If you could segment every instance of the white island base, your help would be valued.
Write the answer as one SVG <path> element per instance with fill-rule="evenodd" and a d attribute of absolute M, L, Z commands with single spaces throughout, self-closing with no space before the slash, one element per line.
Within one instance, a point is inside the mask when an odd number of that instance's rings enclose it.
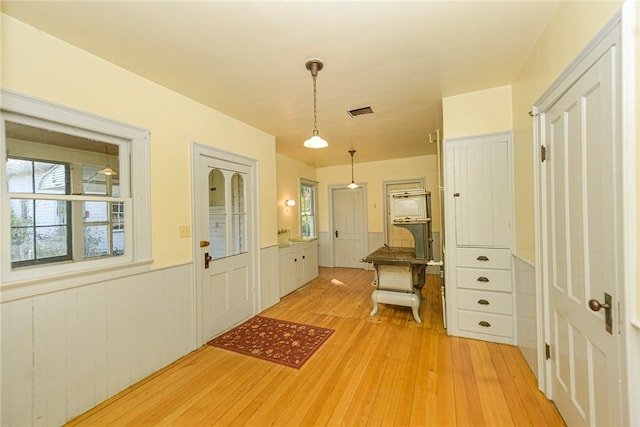
<path fill-rule="evenodd" d="M 378 309 L 378 303 L 383 303 L 411 307 L 412 309 L 413 316 L 417 323 L 421 323 L 421 320 L 419 316 L 420 296 L 413 292 L 409 292 L 375 289 L 371 296 L 373 308 L 369 316 L 375 316 Z"/>

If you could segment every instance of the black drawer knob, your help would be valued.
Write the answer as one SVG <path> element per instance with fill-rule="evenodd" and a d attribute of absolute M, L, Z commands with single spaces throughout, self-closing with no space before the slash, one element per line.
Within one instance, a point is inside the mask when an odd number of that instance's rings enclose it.
<path fill-rule="evenodd" d="M 479 324 L 479 326 L 485 327 L 489 327 L 492 325 L 489 322 L 485 321 L 481 321 L 477 324 Z"/>
<path fill-rule="evenodd" d="M 489 258 L 487 256 L 481 255 L 482 256 L 478 256 L 477 259 L 479 261 L 489 261 Z"/>
<path fill-rule="evenodd" d="M 487 305 L 491 304 L 485 299 L 481 299 L 477 301 L 478 304 L 483 305 Z"/>
<path fill-rule="evenodd" d="M 485 283 L 489 282 L 489 279 L 487 277 L 481 276 L 482 277 L 478 277 L 477 280 L 479 282 L 481 282 Z"/>

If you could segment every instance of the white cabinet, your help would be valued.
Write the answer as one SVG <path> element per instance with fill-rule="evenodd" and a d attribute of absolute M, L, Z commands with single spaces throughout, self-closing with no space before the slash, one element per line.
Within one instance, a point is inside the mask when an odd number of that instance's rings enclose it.
<path fill-rule="evenodd" d="M 294 243 L 288 246 L 280 248 L 279 266 L 280 274 L 280 296 L 284 296 L 294 291 L 300 287 L 318 277 L 318 240 L 312 240 L 314 241 Z"/>
<path fill-rule="evenodd" d="M 305 284 L 309 282 L 318 277 L 318 241 L 314 241 L 310 242 L 301 244 L 302 262 L 302 284 Z"/>
<path fill-rule="evenodd" d="M 515 301 L 512 276 L 513 214 L 511 132 L 448 140 L 444 142 L 446 240 L 445 283 L 447 310 L 447 329 L 449 334 L 483 340 L 515 344 Z"/>

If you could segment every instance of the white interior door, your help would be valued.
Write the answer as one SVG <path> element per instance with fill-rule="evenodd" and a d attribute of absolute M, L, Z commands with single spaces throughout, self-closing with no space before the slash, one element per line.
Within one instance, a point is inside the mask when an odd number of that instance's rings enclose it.
<path fill-rule="evenodd" d="M 203 343 L 252 315 L 254 310 L 253 264 L 254 265 L 252 218 L 250 216 L 252 199 L 250 188 L 252 170 L 248 166 L 200 155 L 199 160 L 199 183 L 197 208 L 199 217 L 198 231 L 200 239 L 200 296 Z"/>
<path fill-rule="evenodd" d="M 399 190 L 420 189 L 424 189 L 424 184 L 421 180 L 411 181 L 385 184 L 386 227 L 387 231 L 387 237 L 386 242 L 389 246 L 396 247 L 414 247 L 415 245 L 413 236 L 409 230 L 403 227 L 394 226 L 391 217 L 391 205 L 389 199 L 389 192 Z"/>
<path fill-rule="evenodd" d="M 621 186 L 620 130 L 618 115 L 620 101 L 618 85 L 619 67 L 616 46 L 610 48 L 543 114 L 542 119 L 547 158 L 542 164 L 543 238 L 544 279 L 548 288 L 549 318 L 552 351 L 551 368 L 553 399 L 568 425 L 621 426 L 620 338 L 618 302 L 622 281 Z M 596 312 L 588 307 L 591 299 L 611 305 Z M 607 316 L 612 326 L 607 330 Z"/>
<path fill-rule="evenodd" d="M 334 265 L 338 267 L 352 267 L 357 268 L 363 265 L 360 261 L 362 257 L 367 255 L 366 250 L 366 227 L 364 191 L 361 186 L 355 189 L 341 188 L 333 188 L 332 193 L 333 221 Z"/>

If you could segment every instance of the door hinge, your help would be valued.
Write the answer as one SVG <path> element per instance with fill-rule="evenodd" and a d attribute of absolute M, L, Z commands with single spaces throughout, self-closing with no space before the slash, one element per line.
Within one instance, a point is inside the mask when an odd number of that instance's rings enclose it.
<path fill-rule="evenodd" d="M 545 343 L 545 356 L 546 360 L 552 359 L 551 358 L 551 349 L 549 344 Z"/>
<path fill-rule="evenodd" d="M 546 159 L 546 147 L 543 145 L 541 145 L 541 152 L 540 154 L 541 162 L 544 162 Z"/>

